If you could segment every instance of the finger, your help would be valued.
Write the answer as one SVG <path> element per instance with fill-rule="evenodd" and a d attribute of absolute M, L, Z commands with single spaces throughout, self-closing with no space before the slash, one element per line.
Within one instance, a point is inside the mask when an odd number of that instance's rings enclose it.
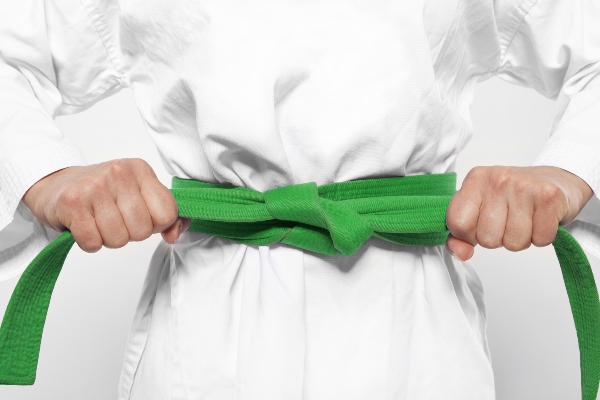
<path fill-rule="evenodd" d="M 508 210 L 506 199 L 495 191 L 489 191 L 490 195 L 486 197 L 479 214 L 476 229 L 476 239 L 478 244 L 485 248 L 493 249 L 501 247 L 504 234 Z"/>
<path fill-rule="evenodd" d="M 178 215 L 178 208 L 174 197 L 170 190 L 160 183 L 149 166 L 148 169 L 139 169 L 137 179 L 141 194 L 146 204 L 152 220 L 153 226 L 153 233 L 163 232 L 177 221 Z"/>
<path fill-rule="evenodd" d="M 553 210 L 547 202 L 543 200 L 543 202 L 535 204 L 534 213 L 532 220 L 532 244 L 537 247 L 543 247 L 553 243 L 556 237 L 560 221 L 560 217 Z"/>
<path fill-rule="evenodd" d="M 116 202 L 123 219 L 128 232 L 130 241 L 141 241 L 146 239 L 152 235 L 153 231 L 153 224 L 151 216 L 145 201 L 140 192 L 140 188 L 132 176 L 131 180 L 125 184 L 118 185 L 117 189 Z"/>
<path fill-rule="evenodd" d="M 75 241 L 82 250 L 89 253 L 94 253 L 101 249 L 103 244 L 103 240 L 101 235 L 97 228 L 95 219 L 90 208 L 81 207 L 72 211 L 69 227 Z"/>
<path fill-rule="evenodd" d="M 119 248 L 125 246 L 129 241 L 129 234 L 120 212 L 111 193 L 97 192 L 97 199 L 92 203 L 93 211 L 98 229 L 102 238 L 104 246 L 111 248 Z"/>
<path fill-rule="evenodd" d="M 142 187 L 142 194 L 150 212 L 154 228 L 153 233 L 161 232 L 172 226 L 177 220 L 178 214 L 178 210 L 176 202 L 173 196 L 169 190 L 161 184 L 155 185 L 153 189 L 146 187 Z"/>
<path fill-rule="evenodd" d="M 520 251 L 530 247 L 531 243 L 533 219 L 533 201 L 530 202 L 531 196 L 518 196 L 515 200 L 508 205 L 508 215 L 502 244 L 508 251 Z"/>
<path fill-rule="evenodd" d="M 456 238 L 473 245 L 477 245 L 476 234 L 477 221 L 482 198 L 479 190 L 471 187 L 466 187 L 464 186 L 454 194 L 447 208 L 446 220 L 446 224 L 452 235 Z"/>

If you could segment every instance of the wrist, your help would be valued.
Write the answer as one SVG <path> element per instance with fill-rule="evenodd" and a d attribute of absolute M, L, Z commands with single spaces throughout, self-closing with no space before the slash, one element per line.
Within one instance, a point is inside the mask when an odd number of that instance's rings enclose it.
<path fill-rule="evenodd" d="M 575 188 L 577 188 L 577 192 L 580 196 L 581 207 L 583 207 L 591 198 L 594 194 L 593 190 L 586 181 L 581 178 L 577 175 L 567 170 L 557 167 L 556 168 L 562 172 L 566 179 L 570 181 Z"/>
<path fill-rule="evenodd" d="M 569 171 L 559 167 L 552 166 L 553 169 L 560 178 L 560 185 L 566 197 L 568 210 L 568 213 L 559 224 L 563 226 L 567 225 L 574 220 L 594 194 L 593 190 L 586 181 L 577 175 Z"/>
<path fill-rule="evenodd" d="M 43 177 L 33 184 L 25 193 L 22 198 L 22 201 L 25 205 L 34 215 L 40 219 L 44 219 L 39 214 L 37 205 L 41 196 L 46 191 L 45 187 L 46 188 L 51 180 L 58 175 L 58 173 L 65 170 L 71 167 L 66 167 L 53 172 Z"/>

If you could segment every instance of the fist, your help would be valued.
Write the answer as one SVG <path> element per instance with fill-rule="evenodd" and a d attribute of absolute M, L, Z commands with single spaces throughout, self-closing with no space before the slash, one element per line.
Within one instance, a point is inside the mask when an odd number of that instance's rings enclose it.
<path fill-rule="evenodd" d="M 154 233 L 161 233 L 166 242 L 174 243 L 182 232 L 189 227 L 190 219 L 178 218 L 178 210 L 176 202 L 170 190 L 160 183 L 151 167 L 142 159 L 121 159 L 88 166 L 75 166 L 62 169 L 43 178 L 33 185 L 23 197 L 23 201 L 37 218 L 46 226 L 59 232 L 68 228 L 81 249 L 87 252 L 96 252 L 103 246 L 110 248 L 119 248 L 131 241 L 141 241 L 149 237 Z"/>
<path fill-rule="evenodd" d="M 532 244 L 538 247 L 547 246 L 555 240 L 558 227 L 572 222 L 592 196 L 593 192 L 589 185 L 579 177 L 558 167 L 546 166 L 518 167 L 500 166 L 482 167 L 472 168 L 465 178 L 461 188 L 452 197 L 446 212 L 446 224 L 450 232 L 446 244 L 447 248 L 458 258 L 464 261 L 472 257 L 476 244 L 492 249 L 502 246 L 511 251 L 518 251 L 529 248 Z"/>

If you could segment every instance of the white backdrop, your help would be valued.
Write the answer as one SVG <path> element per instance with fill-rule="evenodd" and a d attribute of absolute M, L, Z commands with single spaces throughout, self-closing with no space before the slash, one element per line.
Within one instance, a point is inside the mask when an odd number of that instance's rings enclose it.
<path fill-rule="evenodd" d="M 37 382 L 31 387 L 0 386 L 0 399 L 21 400 L 71 399 L 100 400 L 116 399 L 116 390 L 128 331 L 151 255 L 161 236 L 155 235 L 143 243 L 132 243 L 121 249 L 103 249 L 94 254 L 88 254 L 74 246 L 56 286 L 47 319 L 40 357 Z M 484 283 L 489 316 L 488 333 L 494 365 L 498 400 L 545 399 L 580 399 L 577 339 L 559 267 L 552 246 L 540 248 L 533 246 L 524 251 L 512 253 L 502 248 L 491 250 L 477 246 L 473 260 Z M 458 159 L 458 189 L 469 170 L 478 165 L 530 166 L 546 140 L 554 104 L 532 90 L 512 85 L 495 78 L 478 85 L 472 109 L 475 136 Z M 58 123 L 67 136 L 79 145 L 90 164 L 117 158 L 139 157 L 149 162 L 163 184 L 170 188 L 170 177 L 164 170 L 154 145 L 145 133 L 130 91 L 123 91 L 80 114 L 59 118 Z M 17 279 L 0 283 L 0 316 L 3 314 Z M 600 276 L 600 261 L 588 254 L 596 276 Z"/>

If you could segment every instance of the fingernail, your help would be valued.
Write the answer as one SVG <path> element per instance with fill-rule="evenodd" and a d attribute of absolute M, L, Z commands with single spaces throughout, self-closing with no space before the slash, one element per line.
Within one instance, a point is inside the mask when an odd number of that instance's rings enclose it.
<path fill-rule="evenodd" d="M 181 220 L 179 220 L 178 223 L 178 230 L 180 236 L 183 231 L 183 224 Z"/>

